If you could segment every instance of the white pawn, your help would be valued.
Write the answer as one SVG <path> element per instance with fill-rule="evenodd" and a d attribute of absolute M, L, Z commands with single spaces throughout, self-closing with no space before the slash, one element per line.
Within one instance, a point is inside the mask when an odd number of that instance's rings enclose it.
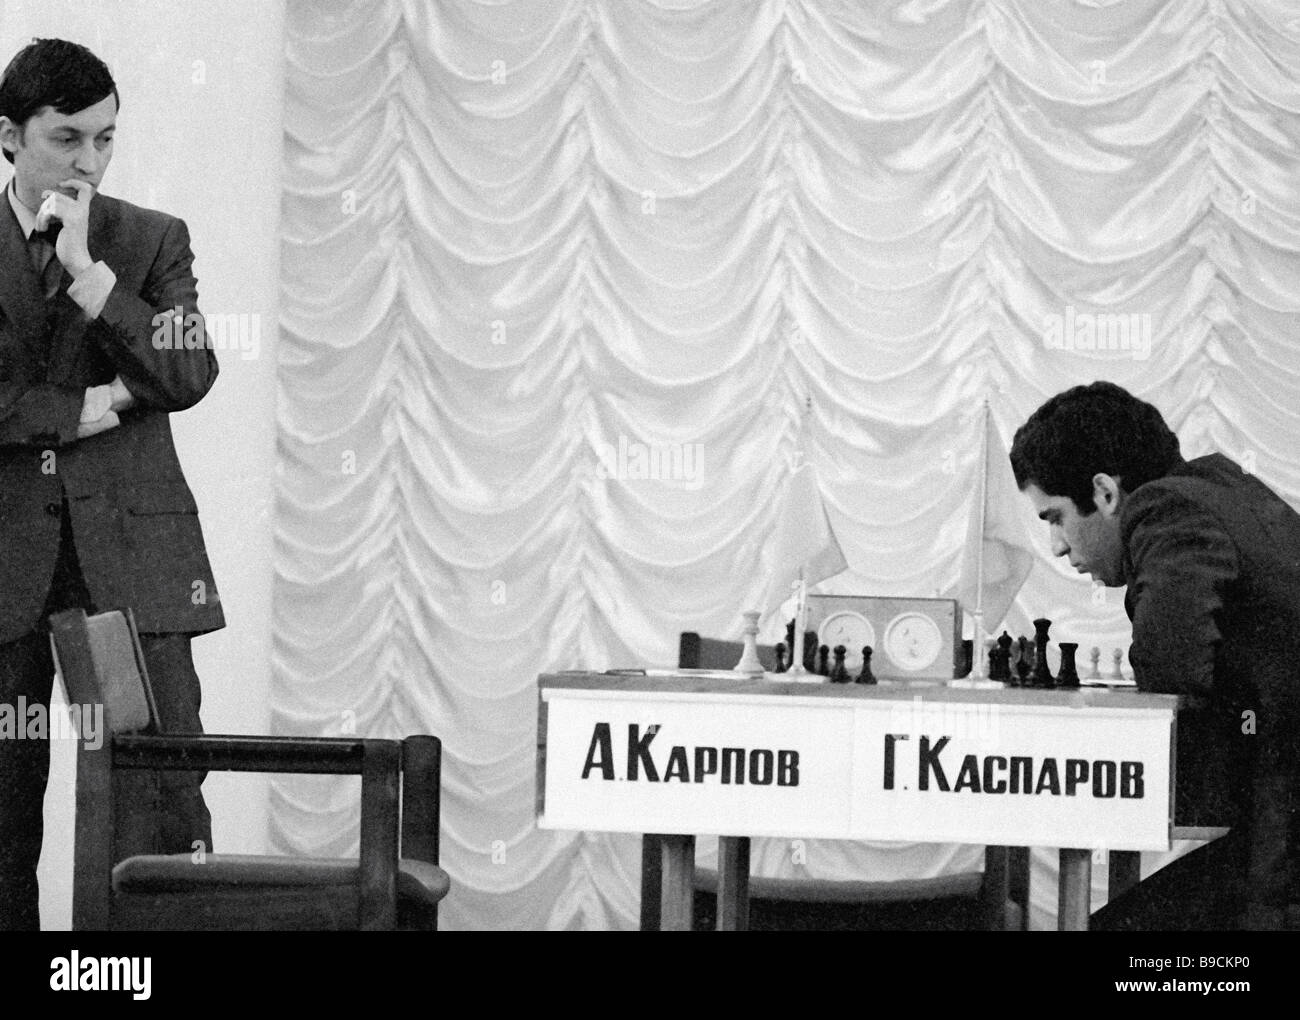
<path fill-rule="evenodd" d="M 745 621 L 745 627 L 743 633 L 744 646 L 741 658 L 734 668 L 734 671 L 760 676 L 764 673 L 764 668 L 759 658 L 757 646 L 758 622 L 761 613 L 755 611 L 749 611 L 742 614 Z"/>
<path fill-rule="evenodd" d="M 1090 657 L 1091 671 L 1084 679 L 1091 681 L 1098 681 L 1102 679 L 1099 668 L 1101 649 L 1097 646 L 1092 646 L 1090 653 Z"/>
<path fill-rule="evenodd" d="M 1119 648 L 1115 648 L 1112 653 L 1113 663 L 1113 672 L 1110 679 L 1113 681 L 1124 681 L 1125 679 L 1122 670 L 1121 665 L 1123 657 L 1123 651 Z"/>

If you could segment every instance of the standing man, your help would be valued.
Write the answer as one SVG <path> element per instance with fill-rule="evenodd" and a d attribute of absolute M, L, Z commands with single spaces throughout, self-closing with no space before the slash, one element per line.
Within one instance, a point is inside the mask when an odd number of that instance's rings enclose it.
<path fill-rule="evenodd" d="M 1299 845 L 1300 767 L 1300 515 L 1263 484 L 1220 453 L 1184 462 L 1176 438 L 1156 409 L 1112 383 L 1099 382 L 1070 389 L 1046 401 L 1016 433 L 1010 456 L 1017 483 L 1050 529 L 1053 552 L 1106 586 L 1127 586 L 1125 605 L 1133 626 L 1130 660 L 1140 690 L 1182 695 L 1177 722 L 1175 824 L 1232 827 L 1228 835 L 1191 851 L 1093 914 L 1092 928 L 1147 930 L 1279 929 L 1284 926 Z"/>
<path fill-rule="evenodd" d="M 98 194 L 98 187 L 111 159 L 119 96 L 107 66 L 86 48 L 63 40 L 36 40 L 16 55 L 0 77 L 0 147 L 15 170 L 0 202 L 0 704 L 49 705 L 53 668 L 48 640 L 48 616 L 60 610 L 133 608 L 163 729 L 199 733 L 200 686 L 191 661 L 190 637 L 225 626 L 193 499 L 174 450 L 168 413 L 192 407 L 209 391 L 219 371 L 199 315 L 188 233 L 181 220 Z M 39 927 L 36 875 L 49 759 L 47 740 L 0 739 L 0 930 Z M 114 859 L 134 853 L 190 852 L 196 842 L 211 850 L 210 819 L 200 791 L 201 775 L 140 773 L 118 787 L 119 837 Z M 185 327 L 196 343 L 171 343 Z"/>

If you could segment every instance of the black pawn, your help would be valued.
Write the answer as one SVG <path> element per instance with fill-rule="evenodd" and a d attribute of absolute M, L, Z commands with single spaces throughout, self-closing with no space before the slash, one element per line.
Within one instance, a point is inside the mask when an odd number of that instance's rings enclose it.
<path fill-rule="evenodd" d="M 990 653 L 990 660 L 989 679 L 1009 683 L 1013 679 L 1010 668 L 1012 639 L 1005 630 L 997 640 L 996 646 Z"/>
<path fill-rule="evenodd" d="M 1018 655 L 1015 669 L 1017 682 L 1021 685 L 1029 685 L 1031 670 L 1029 644 L 1028 639 L 1022 635 L 1017 641 Z"/>
<path fill-rule="evenodd" d="M 786 645 L 783 643 L 778 643 L 774 649 L 776 661 L 776 666 L 775 673 L 782 673 L 786 672 L 788 667 L 785 659 L 786 653 Z"/>
<path fill-rule="evenodd" d="M 1064 687 L 1078 687 L 1080 683 L 1075 660 L 1078 644 L 1074 642 L 1060 642 L 1058 646 L 1061 656 L 1061 662 L 1056 681 L 1057 686 Z"/>
<path fill-rule="evenodd" d="M 871 667 L 871 661 L 873 650 L 870 646 L 864 646 L 862 650 L 862 667 L 860 673 L 854 682 L 859 684 L 875 685 L 877 681 L 872 672 Z"/>
<path fill-rule="evenodd" d="M 834 663 L 828 676 L 829 683 L 849 683 L 852 679 L 845 665 L 846 647 L 842 645 L 836 645 L 833 651 L 834 657 Z"/>
<path fill-rule="evenodd" d="M 803 661 L 804 669 L 809 673 L 818 673 L 816 665 L 817 649 L 816 633 L 810 630 L 804 632 L 804 656 Z"/>
<path fill-rule="evenodd" d="M 1034 620 L 1035 634 L 1035 656 L 1032 682 L 1035 687 L 1050 687 L 1055 685 L 1055 679 L 1051 673 L 1048 662 L 1047 647 L 1049 640 L 1048 633 L 1052 622 L 1046 618 L 1039 618 Z"/>
<path fill-rule="evenodd" d="M 822 644 L 818 650 L 818 664 L 817 673 L 824 676 L 828 676 L 830 665 L 829 660 L 830 650 L 828 645 Z"/>

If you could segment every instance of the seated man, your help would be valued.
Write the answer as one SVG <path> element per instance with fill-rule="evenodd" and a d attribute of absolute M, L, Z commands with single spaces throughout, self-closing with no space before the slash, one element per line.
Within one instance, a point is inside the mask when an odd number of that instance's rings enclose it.
<path fill-rule="evenodd" d="M 1070 389 L 1046 401 L 1016 433 L 1010 456 L 1017 483 L 1050 528 L 1052 551 L 1105 586 L 1127 586 L 1125 605 L 1133 626 L 1130 660 L 1140 690 L 1183 695 L 1177 722 L 1175 824 L 1231 827 L 1230 835 L 1195 849 L 1106 905 L 1091 918 L 1093 929 L 1190 930 L 1278 929 L 1284 926 L 1297 843 L 1297 785 L 1300 757 L 1300 515 L 1256 478 L 1219 453 L 1184 462 L 1176 439 L 1156 409 L 1113 384 L 1099 382 Z"/>

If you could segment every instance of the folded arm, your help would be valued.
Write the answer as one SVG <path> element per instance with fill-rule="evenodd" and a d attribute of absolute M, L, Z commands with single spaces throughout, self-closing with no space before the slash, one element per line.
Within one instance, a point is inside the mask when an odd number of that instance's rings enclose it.
<path fill-rule="evenodd" d="M 0 445 L 16 445 L 38 447 L 52 447 L 72 442 L 77 439 L 87 395 L 86 390 L 45 384 L 32 386 L 8 381 L 0 381 Z"/>
<path fill-rule="evenodd" d="M 217 377 L 218 367 L 197 302 L 197 285 L 192 272 L 193 256 L 186 227 L 181 220 L 171 220 L 140 294 L 133 294 L 113 281 L 96 315 L 92 313 L 101 296 L 98 287 L 90 292 L 91 305 L 82 304 L 93 320 L 87 325 L 86 340 L 97 344 L 118 371 L 115 383 L 115 410 L 124 410 L 132 404 L 167 411 L 179 411 L 195 405 L 209 390 Z"/>

